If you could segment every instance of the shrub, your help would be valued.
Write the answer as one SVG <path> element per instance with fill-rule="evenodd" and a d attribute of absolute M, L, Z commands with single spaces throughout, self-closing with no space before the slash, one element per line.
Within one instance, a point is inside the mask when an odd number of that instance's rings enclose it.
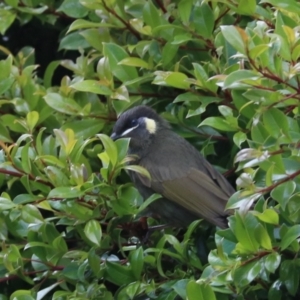
<path fill-rule="evenodd" d="M 0 236 L 1 242 L 0 265 L 1 299 L 187 299 L 191 300 L 262 299 L 299 299 L 299 259 L 300 213 L 299 107 L 300 93 L 299 61 L 300 51 L 299 27 L 300 21 L 300 4 L 293 0 L 240 0 L 204 1 L 182 0 L 173 2 L 128 0 L 50 1 L 23 1 L 7 0 L 0 4 L 0 31 L 2 35 L 0 70 L 0 162 Z M 229 199 L 228 207 L 236 212 L 229 218 L 229 229 L 217 231 L 200 221 L 192 223 L 188 229 L 168 228 L 147 233 L 147 227 L 160 224 L 160 219 L 135 217 L 152 201 L 159 201 L 157 194 L 144 202 L 126 176 L 128 140 L 112 142 L 108 136 L 118 115 L 128 108 L 141 103 L 151 105 L 169 121 L 177 132 L 188 140 L 235 185 L 237 192 Z M 199 260 L 194 240 L 200 235 L 210 252 L 207 265 Z M 14 46 L 19 39 L 26 42 L 21 50 Z M 40 71 L 35 58 L 42 65 Z"/>

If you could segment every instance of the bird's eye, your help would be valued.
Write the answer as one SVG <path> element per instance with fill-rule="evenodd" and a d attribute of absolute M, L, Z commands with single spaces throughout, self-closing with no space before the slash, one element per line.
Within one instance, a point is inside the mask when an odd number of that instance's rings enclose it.
<path fill-rule="evenodd" d="M 138 120 L 137 119 L 133 119 L 132 121 L 131 119 L 131 127 L 134 127 L 138 125 Z"/>

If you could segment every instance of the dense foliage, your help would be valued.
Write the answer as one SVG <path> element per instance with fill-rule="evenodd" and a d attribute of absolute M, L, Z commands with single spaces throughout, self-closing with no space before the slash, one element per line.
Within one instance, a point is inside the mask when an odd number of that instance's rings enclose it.
<path fill-rule="evenodd" d="M 185 299 L 194 300 L 261 299 L 278 300 L 299 299 L 300 260 L 299 256 L 300 216 L 300 160 L 299 156 L 300 46 L 300 4 L 295 0 L 180 0 L 176 1 L 112 0 L 22 0 L 5 0 L 0 3 L 0 106 L 0 184 L 1 188 L 0 207 L 0 299 L 119 299 Z M 189 140 L 217 168 L 226 175 L 238 191 L 229 199 L 228 206 L 233 212 L 227 230 L 217 230 L 201 221 L 193 222 L 188 229 L 172 228 L 154 229 L 162 221 L 158 218 L 140 218 L 142 212 L 151 201 L 160 201 L 156 194 L 144 203 L 124 171 L 130 167 L 139 173 L 145 170 L 126 165 L 128 140 L 113 141 L 108 137 L 117 116 L 126 109 L 144 102 L 153 107 L 169 121 L 177 132 Z M 205 243 L 209 253 L 207 262 L 199 259 L 194 240 L 200 236 Z"/>

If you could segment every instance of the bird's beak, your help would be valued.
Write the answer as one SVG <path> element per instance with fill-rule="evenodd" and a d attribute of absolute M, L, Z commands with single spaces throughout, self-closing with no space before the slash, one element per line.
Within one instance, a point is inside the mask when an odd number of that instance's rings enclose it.
<path fill-rule="evenodd" d="M 110 137 L 113 141 L 117 140 L 119 137 L 115 132 L 113 132 Z"/>

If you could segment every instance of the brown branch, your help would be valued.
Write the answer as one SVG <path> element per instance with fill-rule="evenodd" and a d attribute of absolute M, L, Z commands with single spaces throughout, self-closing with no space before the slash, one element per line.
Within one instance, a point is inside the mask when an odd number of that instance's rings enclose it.
<path fill-rule="evenodd" d="M 280 100 L 271 104 L 267 107 L 268 109 L 273 107 L 278 104 L 283 102 L 292 98 L 295 98 L 298 94 L 298 92 L 295 92 L 295 93 L 288 95 L 285 97 L 284 97 Z"/>
<path fill-rule="evenodd" d="M 284 84 L 293 89 L 297 91 L 297 93 L 300 93 L 300 89 L 292 85 L 281 78 L 272 74 L 272 73 L 267 67 L 265 71 L 260 68 L 256 66 L 255 62 L 251 59 L 249 55 L 247 55 L 248 57 L 249 62 L 252 67 L 258 72 L 265 77 L 272 80 L 276 81 L 276 82 Z"/>
<path fill-rule="evenodd" d="M 22 272 L 23 277 L 24 276 L 28 276 L 37 274 L 45 272 L 50 270 L 48 269 L 44 269 L 46 270 L 30 271 L 26 272 Z M 19 278 L 19 276 L 17 275 L 11 275 L 6 277 L 0 278 L 0 283 L 3 282 L 5 282 Z M 66 267 L 62 266 L 53 266 L 50 271 L 60 271 L 64 269 Z"/>
<path fill-rule="evenodd" d="M 109 8 L 105 2 L 105 1 L 106 0 L 102 1 L 104 8 L 115 17 L 136 37 L 139 41 L 141 39 L 139 33 L 125 20 L 120 17 L 113 9 Z"/>
<path fill-rule="evenodd" d="M 1 168 L 0 169 L 0 173 L 3 174 L 9 175 L 11 176 L 20 178 L 24 176 L 28 175 L 30 180 L 38 182 L 48 186 L 52 188 L 54 187 L 51 183 L 41 179 L 37 179 L 31 174 L 24 173 L 20 172 L 12 171 Z"/>
<path fill-rule="evenodd" d="M 166 9 L 161 1 L 162 0 L 156 0 L 156 2 L 159 7 L 163 12 L 165 14 L 167 13 L 167 9 Z M 169 21 L 171 23 L 173 23 L 175 21 L 174 17 L 170 15 L 169 18 L 168 22 Z"/>
<path fill-rule="evenodd" d="M 224 12 L 220 14 L 218 18 L 215 20 L 214 28 L 215 30 L 216 26 L 221 19 L 230 11 L 230 8 L 227 8 Z"/>
<path fill-rule="evenodd" d="M 273 184 L 272 185 L 265 188 L 263 188 L 257 191 L 257 193 L 263 193 L 261 194 L 269 192 L 275 188 L 276 187 L 280 185 L 281 185 L 281 184 L 293 179 L 299 175 L 300 175 L 300 170 L 297 171 L 289 175 L 285 178 Z"/>

